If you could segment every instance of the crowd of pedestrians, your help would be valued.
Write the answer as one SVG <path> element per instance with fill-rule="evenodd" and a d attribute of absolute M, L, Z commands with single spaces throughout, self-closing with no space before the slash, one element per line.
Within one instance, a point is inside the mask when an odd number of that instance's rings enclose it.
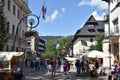
<path fill-rule="evenodd" d="M 48 74 L 51 74 L 51 77 L 55 77 L 57 71 L 58 72 L 63 72 L 63 75 L 67 75 L 68 79 L 70 76 L 69 72 L 70 68 L 70 62 L 69 61 L 65 59 L 61 59 L 57 57 L 58 58 L 54 57 L 53 59 L 49 60 L 38 59 L 34 60 L 28 61 L 25 62 L 26 66 L 26 67 L 30 67 L 31 71 L 36 71 L 40 70 L 41 71 L 46 69 L 47 71 L 48 69 Z"/>
<path fill-rule="evenodd" d="M 86 60 L 82 59 L 83 60 L 76 60 L 75 64 L 76 68 L 76 76 L 85 77 L 93 77 L 91 78 L 96 77 L 97 77 L 101 74 L 99 73 L 98 72 L 99 68 L 100 70 L 100 66 L 98 65 L 100 65 L 97 60 L 88 60 L 90 61 Z M 112 65 L 111 68 L 110 72 L 111 76 L 112 77 L 107 79 L 109 80 L 120 80 L 120 63 L 119 63 L 115 60 Z"/>
<path fill-rule="evenodd" d="M 76 60 L 75 67 L 76 65 L 76 76 L 85 77 L 89 77 L 87 76 L 93 77 L 97 77 L 98 76 L 97 71 L 98 67 L 99 69 L 99 64 L 97 60 L 90 60 L 90 61 L 82 59 L 83 60 Z"/>
<path fill-rule="evenodd" d="M 46 69 L 51 76 L 51 77 L 55 77 L 57 72 L 63 72 L 63 75 L 66 75 L 68 79 L 69 78 L 71 77 L 71 76 L 69 72 L 70 70 L 70 65 L 71 65 L 69 61 L 66 59 L 62 59 L 54 57 L 53 59 L 49 60 L 38 59 L 31 61 L 26 61 L 25 63 L 26 67 L 30 67 L 30 71 L 39 71 L 37 70 L 41 71 Z M 74 64 L 76 68 L 76 73 L 75 75 L 79 77 L 93 77 L 91 78 L 95 77 L 98 77 L 99 73 L 98 75 L 99 64 L 100 65 L 96 59 L 92 60 L 83 60 L 85 59 L 79 60 L 80 59 L 76 60 L 75 64 Z M 116 61 L 115 60 L 111 67 L 111 70 L 112 80 L 120 80 L 120 63 L 119 63 Z"/>
<path fill-rule="evenodd" d="M 119 63 L 115 60 L 111 67 L 111 70 L 112 80 L 120 80 L 120 63 Z"/>
<path fill-rule="evenodd" d="M 70 64 L 68 60 L 64 59 L 60 60 L 62 59 L 57 58 L 53 58 L 52 60 L 48 62 L 48 67 L 47 65 L 48 73 L 52 72 L 50 73 L 52 73 L 52 77 L 55 77 L 55 73 L 58 72 L 63 72 L 64 75 L 68 75 L 67 76 L 68 79 L 70 77 L 69 72 L 70 68 Z"/>

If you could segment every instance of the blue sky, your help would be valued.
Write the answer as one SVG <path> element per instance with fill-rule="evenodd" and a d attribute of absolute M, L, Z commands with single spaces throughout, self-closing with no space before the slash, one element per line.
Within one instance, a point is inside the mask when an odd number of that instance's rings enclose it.
<path fill-rule="evenodd" d="M 103 19 L 103 14 L 106 13 L 107 15 L 107 10 L 108 4 L 106 2 L 99 0 L 29 0 L 29 7 L 33 14 L 37 15 L 37 16 L 41 15 L 42 17 L 41 10 L 42 6 L 45 1 L 45 6 L 47 7 L 46 18 L 46 20 L 43 20 L 41 16 L 40 21 L 40 22 L 37 28 L 34 29 L 37 30 L 39 32 L 40 36 L 65 36 L 74 35 L 77 30 L 81 28 L 83 24 L 87 21 L 90 16 L 90 15 L 94 15 L 95 19 L 98 20 L 99 20 Z"/>

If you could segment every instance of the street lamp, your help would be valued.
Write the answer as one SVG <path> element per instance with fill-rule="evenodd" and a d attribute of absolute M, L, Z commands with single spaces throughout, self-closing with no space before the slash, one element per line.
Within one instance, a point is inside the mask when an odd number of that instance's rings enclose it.
<path fill-rule="evenodd" d="M 23 18 L 22 17 L 18 23 L 16 30 L 16 33 L 14 39 L 13 46 L 14 47 L 10 50 L 15 51 L 15 46 L 17 45 L 15 45 L 17 34 L 18 36 L 19 26 L 22 20 L 25 20 L 23 19 L 30 17 L 28 16 L 32 16 L 36 18 L 37 23 L 35 25 L 35 20 L 34 19 L 30 19 L 28 20 L 29 22 L 27 25 L 28 29 L 29 27 L 31 31 L 32 29 L 37 27 L 39 23 L 39 18 L 41 18 L 34 14 L 29 14 L 25 15 Z"/>

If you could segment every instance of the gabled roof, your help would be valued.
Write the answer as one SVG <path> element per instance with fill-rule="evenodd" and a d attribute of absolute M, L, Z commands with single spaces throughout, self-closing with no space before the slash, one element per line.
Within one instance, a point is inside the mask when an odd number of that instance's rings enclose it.
<path fill-rule="evenodd" d="M 96 20 L 92 14 L 89 19 L 87 21 L 82 27 L 83 28 L 78 29 L 74 36 L 73 41 L 73 42 L 79 37 L 94 37 L 98 35 L 104 35 L 104 21 L 103 20 L 99 21 L 101 20 Z"/>
<path fill-rule="evenodd" d="M 87 24 L 93 24 L 98 25 L 98 23 L 95 19 L 93 15 L 92 14 L 86 23 Z"/>

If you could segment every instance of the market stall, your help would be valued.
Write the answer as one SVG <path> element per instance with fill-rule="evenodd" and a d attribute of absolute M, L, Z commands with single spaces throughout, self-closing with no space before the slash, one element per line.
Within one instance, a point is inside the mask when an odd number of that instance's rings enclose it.
<path fill-rule="evenodd" d="M 12 76 L 12 74 L 16 73 L 18 68 L 19 68 L 19 62 L 18 64 L 19 59 L 24 58 L 24 53 L 22 52 L 0 52 L 0 80 L 4 80 L 2 79 L 6 80 L 9 80 Z"/>

